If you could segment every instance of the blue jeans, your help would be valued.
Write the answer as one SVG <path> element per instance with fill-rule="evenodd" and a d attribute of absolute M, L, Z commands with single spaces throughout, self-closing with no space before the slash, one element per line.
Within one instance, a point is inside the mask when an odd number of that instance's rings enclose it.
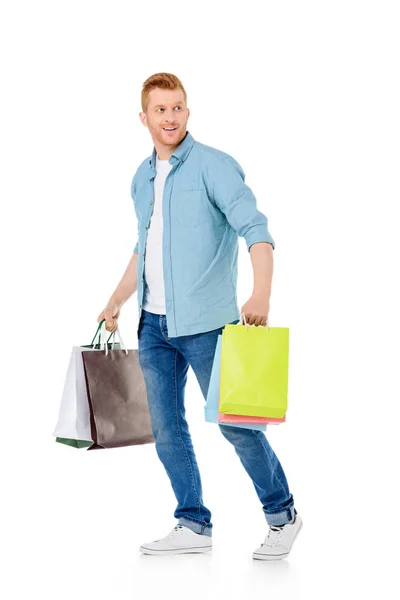
<path fill-rule="evenodd" d="M 149 409 L 156 450 L 169 478 L 178 503 L 173 516 L 179 520 L 179 524 L 187 526 L 197 533 L 212 535 L 211 511 L 203 503 L 201 478 L 185 414 L 184 397 L 189 364 L 193 370 L 206 400 L 218 335 L 222 333 L 224 327 L 207 332 L 177 337 L 168 337 L 166 316 L 142 310 L 138 331 L 138 355 L 145 382 Z M 293 496 L 289 491 L 287 480 L 282 467 L 263 432 L 254 430 L 218 424 L 220 431 L 231 444 L 252 481 L 261 504 L 268 525 L 280 525 L 291 521 L 295 513 Z"/>

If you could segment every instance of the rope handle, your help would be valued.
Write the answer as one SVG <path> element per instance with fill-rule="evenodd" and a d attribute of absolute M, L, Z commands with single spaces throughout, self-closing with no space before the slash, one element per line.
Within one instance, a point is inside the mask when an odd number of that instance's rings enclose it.
<path fill-rule="evenodd" d="M 128 353 L 128 351 L 123 341 L 118 327 L 114 332 L 113 331 L 110 335 L 107 341 L 105 340 L 106 334 L 105 323 L 104 325 L 104 329 L 102 328 L 100 329 L 99 338 L 99 346 L 100 350 L 102 350 L 102 346 L 104 343 L 105 354 L 107 357 L 108 353 L 108 342 L 111 336 L 113 336 L 112 347 L 111 349 L 114 350 L 115 338 L 115 334 L 117 334 L 121 345 L 121 349 L 125 350 L 126 356 Z M 103 333 L 105 334 L 103 342 L 102 339 Z M 103 325 L 103 322 L 100 324 Z"/>
<path fill-rule="evenodd" d="M 245 324 L 246 326 L 246 331 L 248 330 L 249 324 L 247 323 L 245 313 L 241 313 L 239 323 L 236 325 L 241 325 Z M 265 327 L 266 327 L 269 332 L 269 322 L 268 317 L 265 325 L 262 326 Z M 242 322 L 243 320 L 244 322 L 244 323 Z"/>

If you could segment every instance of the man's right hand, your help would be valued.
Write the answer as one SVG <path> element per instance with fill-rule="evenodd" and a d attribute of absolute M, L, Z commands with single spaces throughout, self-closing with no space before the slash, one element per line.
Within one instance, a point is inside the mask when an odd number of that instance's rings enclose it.
<path fill-rule="evenodd" d="M 100 323 L 105 318 L 105 326 L 106 330 L 112 333 L 116 331 L 118 327 L 118 319 L 120 315 L 120 306 L 116 304 L 110 304 L 102 311 L 98 317 L 97 322 Z"/>

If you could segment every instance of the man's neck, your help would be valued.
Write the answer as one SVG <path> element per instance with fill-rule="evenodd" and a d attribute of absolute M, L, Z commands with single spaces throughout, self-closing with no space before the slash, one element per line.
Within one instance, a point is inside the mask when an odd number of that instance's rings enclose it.
<path fill-rule="evenodd" d="M 176 149 L 182 142 L 185 137 L 186 137 L 186 131 L 184 135 L 182 138 L 179 142 L 179 143 L 172 147 L 170 146 L 165 146 L 157 142 L 156 144 L 154 141 L 154 144 L 159 160 L 168 160 L 172 154 Z"/>

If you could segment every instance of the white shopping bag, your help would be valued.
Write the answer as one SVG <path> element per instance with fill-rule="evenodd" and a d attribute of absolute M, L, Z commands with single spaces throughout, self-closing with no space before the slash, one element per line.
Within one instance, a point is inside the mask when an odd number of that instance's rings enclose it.
<path fill-rule="evenodd" d="M 55 437 L 86 441 L 91 441 L 90 414 L 86 385 L 82 355 L 82 351 L 95 351 L 95 348 L 73 346 L 66 376 L 62 398 L 59 411 L 58 421 L 53 434 Z"/>
<path fill-rule="evenodd" d="M 82 354 L 83 351 L 102 351 L 103 345 L 107 354 L 108 347 L 118 349 L 121 347 L 121 343 L 115 343 L 115 333 L 109 335 L 114 337 L 110 345 L 106 339 L 105 320 L 103 319 L 100 323 L 91 344 L 86 346 L 74 346 L 71 353 L 70 360 L 66 376 L 57 424 L 52 435 L 65 441 L 82 441 L 92 442 L 90 420 L 90 413 Z M 99 335 L 97 343 L 95 340 L 97 335 Z"/>

